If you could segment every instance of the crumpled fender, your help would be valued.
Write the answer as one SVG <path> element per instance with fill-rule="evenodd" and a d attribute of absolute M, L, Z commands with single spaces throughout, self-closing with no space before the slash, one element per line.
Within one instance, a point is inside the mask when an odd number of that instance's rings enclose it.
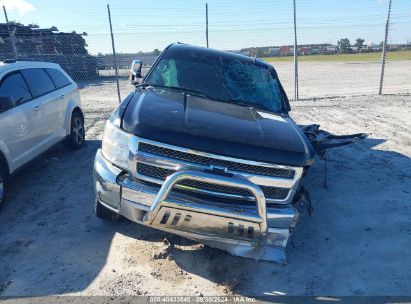
<path fill-rule="evenodd" d="M 335 135 L 329 132 L 320 129 L 320 125 L 316 124 L 310 125 L 299 125 L 299 126 L 306 136 L 311 144 L 314 150 L 318 155 L 323 156 L 327 150 L 333 148 L 348 145 L 354 143 L 367 137 L 369 135 L 366 133 L 359 133 L 347 135 Z"/>

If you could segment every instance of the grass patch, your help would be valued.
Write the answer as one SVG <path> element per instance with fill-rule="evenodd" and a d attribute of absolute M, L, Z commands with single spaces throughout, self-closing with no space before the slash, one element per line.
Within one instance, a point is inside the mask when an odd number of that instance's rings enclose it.
<path fill-rule="evenodd" d="M 299 56 L 298 59 L 299 62 L 310 61 L 316 62 L 317 61 L 325 61 L 348 62 L 353 62 L 376 61 L 381 61 L 381 52 L 377 53 L 342 54 L 330 55 L 315 55 Z M 387 60 L 395 61 L 406 60 L 411 60 L 411 50 L 409 51 L 405 51 L 387 52 Z M 269 62 L 288 62 L 293 61 L 293 56 L 287 56 L 283 57 L 272 57 L 260 58 L 264 61 Z"/>

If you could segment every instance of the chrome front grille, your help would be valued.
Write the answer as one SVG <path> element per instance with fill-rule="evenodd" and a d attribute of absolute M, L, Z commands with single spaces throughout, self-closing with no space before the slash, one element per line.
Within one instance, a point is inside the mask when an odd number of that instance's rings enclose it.
<path fill-rule="evenodd" d="M 272 164 L 229 157 L 193 150 L 139 138 L 135 138 L 131 146 L 131 153 L 129 165 L 136 179 L 153 184 L 162 185 L 166 178 L 177 171 L 186 170 L 202 171 L 231 176 L 236 179 L 245 179 L 260 187 L 265 196 L 267 204 L 290 204 L 296 192 L 304 168 Z M 200 183 L 187 180 L 179 182 L 176 186 L 176 191 L 196 192 L 200 195 L 207 195 L 217 197 L 222 200 L 226 199 L 227 203 L 240 200 L 249 202 L 255 199 L 246 190 L 233 187 L 229 187 L 207 183 Z"/>
<path fill-rule="evenodd" d="M 252 194 L 243 189 L 239 188 L 230 187 L 214 184 L 204 183 L 190 180 L 184 180 L 176 185 L 180 188 L 189 191 L 195 191 L 199 189 L 206 191 L 216 192 L 229 195 L 243 197 L 248 197 L 252 198 Z M 166 169 L 161 168 L 150 165 L 144 164 L 139 164 L 137 167 L 137 173 L 146 176 L 162 180 L 165 180 L 167 176 L 168 176 L 176 172 L 174 170 Z M 289 193 L 289 189 L 285 189 L 263 186 L 259 186 L 267 199 L 285 199 Z"/>
<path fill-rule="evenodd" d="M 256 174 L 260 175 L 269 176 L 280 177 L 292 179 L 295 173 L 293 170 L 269 167 L 259 166 L 213 158 L 195 154 L 187 153 L 180 151 L 158 146 L 142 142 L 139 145 L 139 151 L 146 152 L 152 154 L 158 155 L 196 164 L 208 166 L 218 166 L 226 168 L 230 170 L 245 172 L 252 174 Z"/>

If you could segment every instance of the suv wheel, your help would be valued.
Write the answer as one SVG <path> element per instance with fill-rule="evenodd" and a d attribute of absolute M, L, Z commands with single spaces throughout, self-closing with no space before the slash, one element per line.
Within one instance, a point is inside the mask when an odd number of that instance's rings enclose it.
<path fill-rule="evenodd" d="M 118 221 L 120 218 L 120 216 L 116 213 L 107 208 L 100 203 L 101 202 L 96 201 L 94 207 L 94 211 L 96 216 L 101 219 L 106 220 Z"/>
<path fill-rule="evenodd" d="M 85 139 L 85 135 L 84 120 L 81 114 L 75 112 L 72 114 L 71 123 L 71 128 L 70 135 L 67 137 L 66 142 L 67 147 L 74 150 L 82 147 L 84 143 Z"/>
<path fill-rule="evenodd" d="M 6 194 L 7 184 L 7 176 L 6 171 L 0 161 L 0 210 L 4 204 Z"/>

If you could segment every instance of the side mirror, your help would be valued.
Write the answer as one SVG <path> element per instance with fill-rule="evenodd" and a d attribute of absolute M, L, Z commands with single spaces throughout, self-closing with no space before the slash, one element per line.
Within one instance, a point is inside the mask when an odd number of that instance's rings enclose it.
<path fill-rule="evenodd" d="M 133 60 L 132 63 L 130 70 L 129 77 L 131 84 L 133 84 L 134 85 L 139 83 L 139 79 L 142 78 L 142 62 L 138 60 Z"/>
<path fill-rule="evenodd" d="M 14 108 L 15 106 L 14 98 L 10 96 L 0 96 L 0 113 L 5 112 L 10 109 Z"/>

